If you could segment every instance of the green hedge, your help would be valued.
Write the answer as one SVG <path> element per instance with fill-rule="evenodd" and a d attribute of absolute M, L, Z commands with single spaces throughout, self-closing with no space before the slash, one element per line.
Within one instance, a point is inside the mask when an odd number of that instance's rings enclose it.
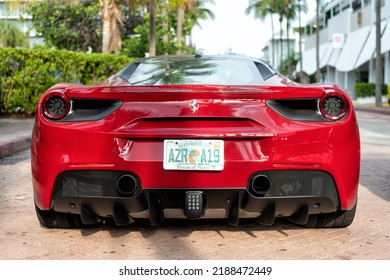
<path fill-rule="evenodd" d="M 35 112 L 37 102 L 42 94 L 50 87 L 59 82 L 70 82 L 88 85 L 96 83 L 105 79 L 119 70 L 133 59 L 125 56 L 106 54 L 88 54 L 75 52 L 55 50 L 27 49 L 14 49 L 0 48 L 0 115 L 12 115 L 16 114 L 33 115 Z"/>
<path fill-rule="evenodd" d="M 361 97 L 366 97 L 375 96 L 376 84 L 374 83 L 356 83 L 355 86 L 355 91 L 356 97 L 360 98 Z M 387 86 L 388 85 L 384 84 L 382 86 L 382 95 L 387 95 Z"/>

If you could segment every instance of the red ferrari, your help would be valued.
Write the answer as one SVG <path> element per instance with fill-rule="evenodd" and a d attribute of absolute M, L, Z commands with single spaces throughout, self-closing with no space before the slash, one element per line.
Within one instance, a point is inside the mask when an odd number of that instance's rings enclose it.
<path fill-rule="evenodd" d="M 192 56 L 164 56 L 141 59 L 130 64 L 100 84 L 89 86 L 70 84 L 58 84 L 45 91 L 39 102 L 32 137 L 32 175 L 37 216 L 42 226 L 59 228 L 80 227 L 110 222 L 120 226 L 128 225 L 139 219 L 149 219 L 151 225 L 158 225 L 165 219 L 225 219 L 232 225 L 238 225 L 240 219 L 255 219 L 260 225 L 272 226 L 276 218 L 283 217 L 296 224 L 308 227 L 348 227 L 355 217 L 360 164 L 360 149 L 359 130 L 352 103 L 347 94 L 337 86 L 329 83 L 308 85 L 294 83 L 260 60 L 245 57 L 196 55 Z"/>

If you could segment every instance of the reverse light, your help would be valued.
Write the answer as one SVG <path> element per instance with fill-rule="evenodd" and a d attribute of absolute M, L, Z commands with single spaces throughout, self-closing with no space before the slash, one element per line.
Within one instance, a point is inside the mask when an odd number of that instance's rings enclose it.
<path fill-rule="evenodd" d="M 43 112 L 46 117 L 53 120 L 58 120 L 63 118 L 69 113 L 70 109 L 70 103 L 69 99 L 66 95 L 61 92 L 52 92 L 47 95 L 44 99 L 42 105 Z"/>
<path fill-rule="evenodd" d="M 203 197 L 202 192 L 196 191 L 187 191 L 185 195 L 185 207 L 184 211 L 187 218 L 196 219 L 201 217 L 203 212 Z"/>
<path fill-rule="evenodd" d="M 338 120 L 342 118 L 346 115 L 348 107 L 348 103 L 345 97 L 341 93 L 335 92 L 330 92 L 328 93 L 327 93 L 321 98 L 319 106 L 322 115 L 326 118 L 330 120 Z"/>

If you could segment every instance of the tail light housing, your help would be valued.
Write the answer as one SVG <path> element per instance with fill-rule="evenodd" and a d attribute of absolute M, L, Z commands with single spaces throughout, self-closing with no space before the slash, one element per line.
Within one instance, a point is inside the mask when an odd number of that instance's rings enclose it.
<path fill-rule="evenodd" d="M 330 120 L 338 120 L 342 118 L 346 115 L 348 107 L 348 102 L 345 96 L 342 94 L 336 91 L 330 91 L 332 92 L 328 92 L 321 98 L 319 106 L 320 111 L 322 115 L 326 118 Z"/>
<path fill-rule="evenodd" d="M 65 117 L 69 113 L 70 109 L 70 101 L 68 97 L 63 93 L 58 91 L 54 91 L 50 93 L 43 99 L 42 106 L 42 110 L 44 115 L 48 118 L 52 120 L 59 120 Z"/>

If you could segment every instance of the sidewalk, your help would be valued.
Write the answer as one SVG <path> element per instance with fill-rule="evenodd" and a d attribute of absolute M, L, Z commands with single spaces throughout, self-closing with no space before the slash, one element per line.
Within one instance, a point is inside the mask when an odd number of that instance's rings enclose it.
<path fill-rule="evenodd" d="M 0 158 L 7 157 L 24 150 L 30 148 L 31 144 L 31 137 L 34 119 L 18 119 L 0 118 Z"/>
<path fill-rule="evenodd" d="M 8 157 L 16 153 L 24 150 L 30 148 L 31 142 L 31 137 L 34 119 L 16 119 L 0 118 L 0 158 Z M 356 111 L 363 111 L 390 115 L 390 107 L 386 107 L 378 108 L 371 106 L 356 105 L 355 108 Z"/>
<path fill-rule="evenodd" d="M 379 107 L 369 106 L 357 105 L 359 106 L 354 106 L 355 110 L 358 111 L 363 111 L 367 112 L 378 113 L 383 114 L 390 115 L 390 108 L 389 106 L 383 107 Z"/>

